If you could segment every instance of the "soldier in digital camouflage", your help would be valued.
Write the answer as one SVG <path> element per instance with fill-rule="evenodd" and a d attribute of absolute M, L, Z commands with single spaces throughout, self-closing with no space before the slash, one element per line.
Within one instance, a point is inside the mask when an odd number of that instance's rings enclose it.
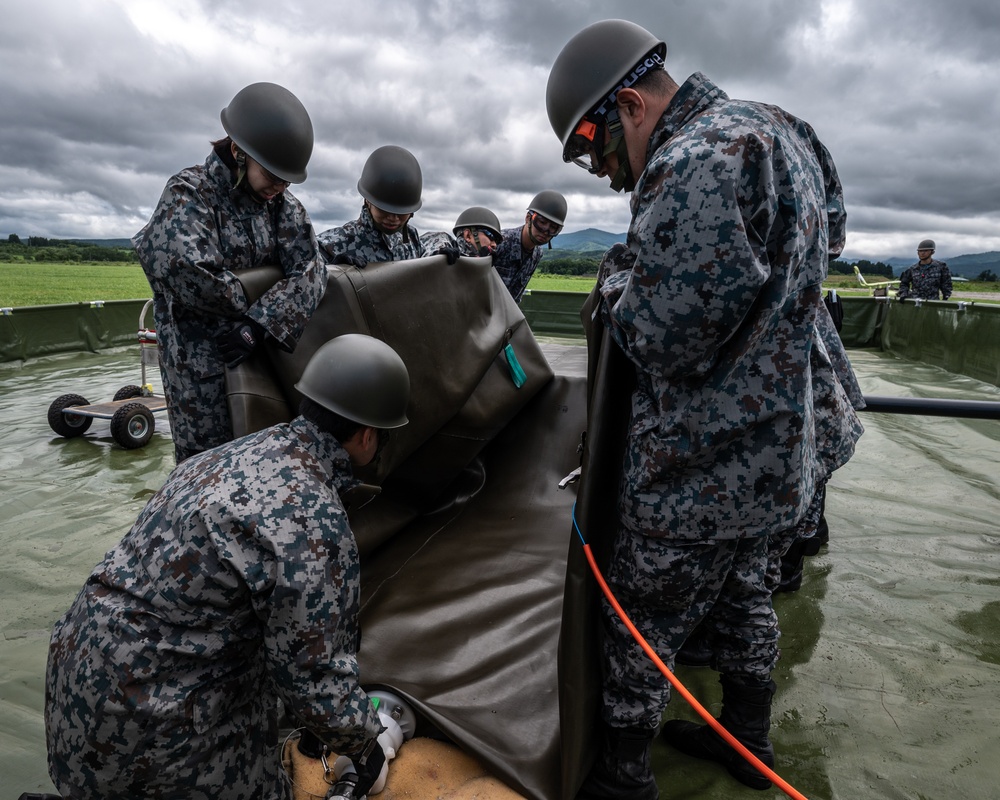
<path fill-rule="evenodd" d="M 267 339 L 288 352 L 294 348 L 326 288 L 327 274 L 310 221 L 302 205 L 286 190 L 289 184 L 304 182 L 313 144 L 313 128 L 305 108 L 289 91 L 272 83 L 257 83 L 242 89 L 220 115 L 228 137 L 216 142 L 205 164 L 185 169 L 170 179 L 148 224 L 131 240 L 152 289 L 162 377 L 177 462 L 232 439 L 232 427 L 224 390 L 224 367 L 237 365 Z M 279 267 L 285 275 L 256 302 L 250 303 L 238 278 L 239 271 L 268 264 Z"/>
<path fill-rule="evenodd" d="M 388 145 L 375 149 L 367 159 L 357 186 L 364 202 L 359 219 L 322 232 L 318 238 L 326 263 L 351 265 L 362 269 L 370 263 L 381 263 L 419 258 L 427 254 L 417 229 L 410 223 L 412 216 L 422 205 L 422 173 L 418 162 L 411 152 L 399 146 Z M 456 250 L 451 262 L 458 256 Z"/>
<path fill-rule="evenodd" d="M 900 300 L 911 298 L 934 300 L 948 300 L 954 291 L 950 271 L 946 263 L 933 259 L 935 244 L 934 240 L 924 239 L 917 246 L 918 262 L 902 272 L 896 298 Z"/>
<path fill-rule="evenodd" d="M 779 630 L 766 578 L 771 535 L 797 527 L 829 472 L 850 457 L 861 426 L 842 386 L 817 384 L 810 372 L 815 363 L 834 375 L 817 321 L 831 247 L 831 229 L 841 236 L 845 219 L 841 186 L 831 157 L 809 125 L 774 106 L 732 99 L 700 72 L 678 85 L 663 67 L 667 45 L 642 27 L 623 20 L 608 20 L 586 27 L 565 45 L 550 72 L 546 98 L 549 119 L 569 160 L 631 193 L 632 220 L 625 243 L 602 271 L 596 315 L 635 368 L 636 377 L 619 500 L 619 526 L 606 578 L 627 614 L 667 665 L 699 622 L 711 638 L 723 693 L 721 723 L 766 765 L 775 763 L 769 733 Z M 669 685 L 608 604 L 604 602 L 602 744 L 578 797 L 652 799 L 659 796 L 649 754 L 670 696 Z M 707 726 L 672 719 L 664 724 L 662 736 L 682 752 L 723 763 L 738 781 L 761 790 L 771 784 Z M 825 392 L 833 405 L 825 422 L 816 419 L 817 395 Z"/>
<path fill-rule="evenodd" d="M 46 677 L 45 723 L 50 776 L 63 798 L 291 798 L 285 775 L 278 767 L 277 702 L 320 746 L 352 757 L 361 777 L 358 797 L 376 780 L 385 757 L 376 739 L 382 725 L 358 678 L 360 559 L 341 496 L 356 483 L 351 466 L 368 464 L 378 452 L 381 430 L 405 425 L 410 383 L 406 368 L 388 344 L 356 333 L 335 338 L 317 350 L 296 386 L 303 396 L 301 416 L 190 458 L 177 467 L 148 503 L 130 531 L 93 572 L 68 612 L 54 625 Z"/>
<path fill-rule="evenodd" d="M 450 247 L 457 248 L 460 256 L 479 257 L 493 256 L 501 240 L 501 230 L 499 220 L 495 214 L 485 207 L 473 206 L 462 211 L 457 218 L 451 234 L 443 231 L 430 232 L 422 235 L 421 240 L 427 252 L 439 251 L 443 248 Z"/>
<path fill-rule="evenodd" d="M 514 300 L 520 303 L 530 280 L 536 270 L 543 255 L 543 248 L 546 244 L 551 249 L 551 242 L 563 229 L 567 213 L 567 202 L 562 194 L 553 190 L 544 190 L 535 195 L 528 207 L 523 225 L 502 230 L 502 239 L 494 255 L 494 266 Z"/>

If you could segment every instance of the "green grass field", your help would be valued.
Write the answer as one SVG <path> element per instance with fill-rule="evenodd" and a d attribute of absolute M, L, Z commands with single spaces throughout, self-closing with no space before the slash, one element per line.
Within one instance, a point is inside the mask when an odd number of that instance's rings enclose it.
<path fill-rule="evenodd" d="M 135 264 L 0 263 L 0 307 L 18 307 L 109 300 L 143 299 L 151 297 L 152 293 L 140 266 Z M 594 286 L 594 277 L 565 276 L 536 273 L 529 283 L 529 289 L 540 291 L 560 291 L 588 293 Z M 871 291 L 858 285 L 854 276 L 832 275 L 824 285 L 828 288 L 834 288 L 846 295 L 867 296 Z M 991 293 L 997 297 L 984 302 L 1000 302 L 1000 283 L 963 282 L 955 284 L 956 295 Z"/>
<path fill-rule="evenodd" d="M 140 265 L 134 264 L 0 263 L 0 307 L 18 307 L 109 300 L 143 299 L 152 297 L 152 292 Z"/>

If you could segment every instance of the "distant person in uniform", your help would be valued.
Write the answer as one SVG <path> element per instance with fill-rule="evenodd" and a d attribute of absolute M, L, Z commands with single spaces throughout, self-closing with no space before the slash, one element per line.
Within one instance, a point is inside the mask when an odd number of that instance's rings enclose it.
<path fill-rule="evenodd" d="M 631 194 L 632 219 L 625 245 L 616 245 L 612 267 L 599 282 L 595 317 L 634 367 L 635 379 L 619 492 L 618 523 L 606 579 L 630 618 L 669 667 L 689 633 L 701 623 L 711 638 L 722 689 L 721 724 L 767 765 L 775 764 L 769 734 L 779 631 L 767 577 L 770 536 L 797 526 L 831 468 L 851 457 L 857 416 L 842 390 L 834 396 L 841 408 L 819 432 L 811 372 L 830 250 L 831 226 L 845 224 L 842 188 L 831 156 L 808 124 L 772 105 L 733 99 L 700 72 L 678 85 L 664 67 L 667 45 L 644 28 L 623 20 L 605 20 L 586 27 L 562 49 L 549 74 L 546 96 L 548 118 L 563 147 L 563 157 Z M 660 796 L 649 758 L 656 734 L 685 754 L 722 763 L 739 782 L 761 790 L 771 785 L 708 726 L 674 718 L 659 726 L 670 697 L 670 684 L 640 648 L 610 605 L 603 600 L 601 746 L 577 798 L 651 800 Z"/>
<path fill-rule="evenodd" d="M 466 209 L 459 214 L 451 233 L 443 231 L 428 232 L 421 235 L 421 240 L 427 252 L 441 252 L 446 248 L 456 248 L 460 255 L 474 257 L 493 256 L 502 238 L 499 219 L 492 211 L 484 207 L 475 206 Z"/>
<path fill-rule="evenodd" d="M 311 740 L 352 758 L 361 778 L 357 791 L 361 797 L 377 778 L 385 757 L 376 739 L 382 728 L 375 709 L 360 685 L 358 670 L 360 571 L 358 550 L 342 496 L 356 484 L 351 465 L 364 466 L 377 455 L 382 431 L 406 424 L 410 380 L 402 360 L 385 342 L 359 334 L 345 334 L 324 344 L 314 353 L 295 388 L 304 396 L 298 417 L 215 448 L 182 462 L 147 504 L 130 531 L 92 572 L 69 611 L 54 625 L 47 664 L 45 714 L 49 775 L 63 798 L 291 798 L 278 762 L 277 701 Z"/>
<path fill-rule="evenodd" d="M 502 240 L 494 256 L 494 266 L 514 300 L 520 303 L 529 282 L 543 255 L 542 247 L 548 245 L 551 249 L 551 240 L 561 232 L 564 226 L 567 213 L 567 203 L 563 195 L 553 190 L 544 190 L 535 195 L 528 207 L 523 226 L 502 230 Z"/>
<path fill-rule="evenodd" d="M 430 254 L 445 254 L 451 264 L 458 258 L 457 248 L 443 244 L 430 253 L 425 247 L 417 230 L 411 223 L 412 216 L 422 205 L 422 172 L 416 157 L 406 148 L 386 144 L 372 152 L 366 161 L 357 185 L 358 192 L 363 198 L 362 211 L 357 219 L 323 232 L 318 237 L 326 263 L 350 265 L 361 268 L 369 264 L 414 259 Z"/>
<path fill-rule="evenodd" d="M 930 239 L 924 239 L 917 246 L 918 262 L 902 272 L 896 297 L 900 300 L 910 297 L 931 300 L 948 300 L 953 292 L 952 278 L 946 263 L 933 259 L 936 243 Z"/>
<path fill-rule="evenodd" d="M 169 181 L 148 224 L 131 240 L 152 290 L 162 378 L 177 462 L 232 439 L 232 425 L 225 395 L 224 368 L 237 366 L 267 339 L 286 351 L 293 350 L 325 291 L 327 274 L 309 218 L 299 201 L 286 191 L 290 183 L 303 183 L 313 146 L 313 128 L 306 110 L 290 91 L 272 83 L 255 83 L 241 90 L 220 114 L 227 137 L 215 142 L 206 163 L 183 170 Z M 256 302 L 249 303 L 238 277 L 239 271 L 268 264 L 278 266 L 285 275 Z"/>
<path fill-rule="evenodd" d="M 463 255 L 476 257 L 495 256 L 503 237 L 498 216 L 486 207 L 475 206 L 465 209 L 456 220 L 453 232 L 458 242 L 459 249 Z"/>

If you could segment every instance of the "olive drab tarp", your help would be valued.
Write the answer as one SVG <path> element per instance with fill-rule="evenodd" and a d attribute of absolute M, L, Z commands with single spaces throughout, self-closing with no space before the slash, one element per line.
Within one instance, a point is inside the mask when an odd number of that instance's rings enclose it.
<path fill-rule="evenodd" d="M 560 797 L 562 746 L 559 730 L 557 652 L 574 489 L 559 489 L 559 481 L 580 464 L 578 447 L 585 424 L 585 359 L 578 349 L 563 358 L 557 378 L 523 317 L 487 259 L 462 259 L 451 265 L 437 257 L 356 268 L 330 266 L 327 292 L 293 354 L 271 349 L 228 373 L 226 384 L 237 434 L 290 417 L 299 399 L 293 388 L 313 351 L 332 337 L 348 332 L 368 333 L 387 342 L 400 354 L 411 376 L 410 424 L 394 431 L 376 467 L 358 473 L 382 492 L 347 507 L 362 555 L 362 645 L 359 661 L 365 683 L 386 685 L 410 700 L 424 721 L 456 741 L 518 792 L 539 800 Z M 240 275 L 251 297 L 258 295 L 278 274 L 269 269 Z"/>

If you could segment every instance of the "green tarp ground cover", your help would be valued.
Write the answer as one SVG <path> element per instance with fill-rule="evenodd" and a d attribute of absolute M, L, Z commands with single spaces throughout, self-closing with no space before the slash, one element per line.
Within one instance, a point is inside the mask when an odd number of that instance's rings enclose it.
<path fill-rule="evenodd" d="M 994 798 L 1000 738 L 994 722 L 1000 674 L 1000 422 L 865 414 L 866 431 L 854 460 L 834 476 L 829 493 L 830 546 L 808 562 L 802 590 L 776 599 L 783 632 L 773 730 L 779 773 L 810 798 Z M 0 776 L 6 794 L 51 790 L 46 774 L 42 718 L 44 665 L 50 626 L 70 603 L 94 565 L 121 536 L 173 466 L 165 415 L 157 415 L 157 431 L 147 448 L 126 452 L 113 443 L 105 422 L 97 420 L 83 439 L 64 440 L 49 431 L 44 412 L 57 395 L 75 391 L 94 401 L 109 399 L 120 386 L 138 382 L 139 356 L 137 348 L 49 357 L 0 367 Z M 998 388 L 874 351 L 851 352 L 866 394 L 999 400 Z M 719 767 L 684 758 L 657 742 L 654 757 L 662 798 L 761 798 L 782 796 L 778 791 L 756 792 L 735 785 Z M 711 671 L 682 669 L 677 673 L 698 698 L 717 711 L 718 685 Z M 546 603 L 562 592 L 554 577 L 547 586 L 532 587 Z M 570 524 L 550 534 L 571 547 Z M 691 717 L 677 697 L 667 714 Z M 534 710 L 541 719 L 557 713 L 554 702 Z"/>

